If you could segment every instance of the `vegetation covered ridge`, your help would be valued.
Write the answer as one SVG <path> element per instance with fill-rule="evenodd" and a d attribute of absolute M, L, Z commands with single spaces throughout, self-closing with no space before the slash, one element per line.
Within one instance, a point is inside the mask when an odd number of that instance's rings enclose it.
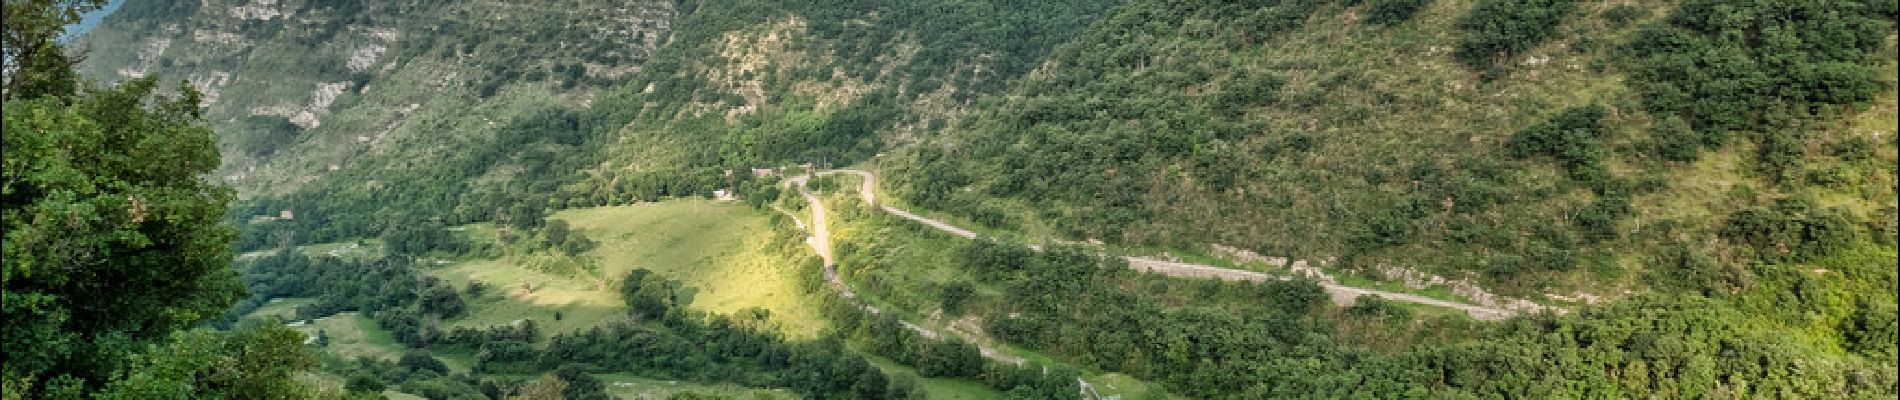
<path fill-rule="evenodd" d="M 1385 300 L 1413 303 L 1455 309 L 1481 320 L 1503 320 L 1527 311 L 1532 312 L 1548 310 L 1561 313 L 1566 310 L 1540 306 L 1535 304 L 1519 305 L 1515 308 L 1489 307 L 1444 300 L 1418 295 L 1358 287 L 1323 281 L 1318 283 L 1327 292 L 1334 303 L 1341 306 L 1350 306 L 1362 296 L 1373 296 Z M 1235 269 L 1211 265 L 1170 261 L 1138 256 L 1120 256 L 1130 268 L 1139 271 L 1174 277 L 1212 278 L 1227 280 L 1260 282 L 1271 280 L 1301 279 L 1310 277 L 1275 275 L 1254 271 Z M 802 190 L 811 177 L 835 174 L 852 174 L 861 177 L 860 198 L 867 204 L 889 214 L 927 226 L 946 233 L 973 240 L 995 240 L 981 237 L 977 233 L 946 222 L 921 216 L 897 207 L 875 202 L 877 176 L 869 171 L 849 169 L 834 169 L 814 172 L 786 180 L 788 185 L 794 185 Z M 824 226 L 825 216 L 822 202 L 811 193 L 802 193 L 812 210 L 813 232 L 812 246 L 826 261 L 826 277 L 835 286 L 843 287 L 833 267 L 827 230 Z M 1041 250 L 1043 246 L 1031 244 L 1031 248 Z"/>

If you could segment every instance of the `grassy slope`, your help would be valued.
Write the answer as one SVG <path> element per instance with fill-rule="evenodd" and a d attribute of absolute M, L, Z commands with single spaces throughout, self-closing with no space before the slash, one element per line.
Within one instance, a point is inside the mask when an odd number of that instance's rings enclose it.
<path fill-rule="evenodd" d="M 399 343 L 386 331 L 382 329 L 372 320 L 356 312 L 346 312 L 315 320 L 310 323 L 292 328 L 314 338 L 318 331 L 323 331 L 330 339 L 330 345 L 325 347 L 324 351 L 351 359 L 362 356 L 394 361 L 400 356 L 406 347 Z"/>
<path fill-rule="evenodd" d="M 250 319 L 260 319 L 274 317 L 280 320 L 287 321 L 295 316 L 295 309 L 298 307 L 315 303 L 315 299 L 311 298 L 276 298 L 271 300 L 266 304 L 254 310 L 243 318 Z"/>
<path fill-rule="evenodd" d="M 767 215 L 735 203 L 719 203 L 702 200 L 679 200 L 628 206 L 567 210 L 552 215 L 601 243 L 584 257 L 595 261 L 598 269 L 586 274 L 566 276 L 526 269 L 507 259 L 467 261 L 433 270 L 429 273 L 460 285 L 475 281 L 485 282 L 495 289 L 475 303 L 475 314 L 455 322 L 459 326 L 491 326 L 531 317 L 551 332 L 566 332 L 590 327 L 602 320 L 619 316 L 625 310 L 617 282 L 634 268 L 645 268 L 697 289 L 690 307 L 716 313 L 729 313 L 751 307 L 765 308 L 792 337 L 813 337 L 823 326 L 806 296 L 797 290 L 790 266 L 770 256 L 763 247 L 772 234 Z M 564 319 L 555 322 L 552 313 L 562 311 Z M 524 283 L 534 290 L 523 290 Z"/>
<path fill-rule="evenodd" d="M 623 399 L 663 399 L 688 393 L 704 395 L 711 395 L 727 398 L 758 399 L 762 400 L 797 399 L 797 395 L 785 390 L 776 390 L 749 388 L 726 385 L 706 385 L 672 381 L 654 380 L 626 374 L 595 374 L 605 387 L 607 393 Z"/>
<path fill-rule="evenodd" d="M 990 399 L 1002 398 L 1004 394 L 977 382 L 956 379 L 934 378 L 919 377 L 919 382 L 927 394 L 928 398 L 941 400 Z M 914 369 L 908 366 L 899 364 L 887 358 L 867 354 L 867 358 L 874 366 L 888 374 L 916 374 Z"/>

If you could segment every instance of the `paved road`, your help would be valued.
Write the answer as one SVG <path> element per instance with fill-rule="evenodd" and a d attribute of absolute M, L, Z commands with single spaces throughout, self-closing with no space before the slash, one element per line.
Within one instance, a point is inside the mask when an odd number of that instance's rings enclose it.
<path fill-rule="evenodd" d="M 1374 295 L 1388 300 L 1458 309 L 1479 320 L 1503 320 L 1518 314 L 1515 310 L 1483 306 L 1416 295 L 1349 286 L 1326 282 L 1319 282 L 1335 304 L 1348 305 L 1365 295 Z M 1124 257 L 1131 269 L 1169 276 L 1181 277 L 1214 278 L 1233 281 L 1289 280 L 1293 277 L 1271 275 L 1259 272 L 1218 267 L 1210 265 L 1175 262 L 1143 257 Z M 956 236 L 972 239 L 980 237 L 976 232 L 941 221 L 920 216 L 905 210 L 875 202 L 875 190 L 876 177 L 870 171 L 839 169 L 817 172 L 818 176 L 844 173 L 861 176 L 863 182 L 860 192 L 861 198 L 887 213 L 926 225 Z M 837 281 L 830 256 L 828 234 L 824 227 L 824 211 L 822 205 L 814 195 L 801 191 L 810 174 L 789 179 L 788 183 L 797 185 L 813 210 L 813 225 L 816 239 L 810 240 L 825 260 L 826 278 L 842 288 L 842 283 Z M 853 296 L 846 288 L 847 297 Z M 1038 250 L 1042 247 L 1031 245 Z"/>

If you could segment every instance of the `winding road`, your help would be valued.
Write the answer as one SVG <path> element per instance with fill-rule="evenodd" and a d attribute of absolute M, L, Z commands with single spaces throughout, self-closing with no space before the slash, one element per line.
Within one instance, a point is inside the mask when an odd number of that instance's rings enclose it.
<path fill-rule="evenodd" d="M 826 221 L 826 212 L 818 196 L 804 190 L 805 184 L 811 177 L 838 174 L 853 174 L 863 178 L 859 196 L 868 204 L 876 206 L 884 212 L 931 227 L 950 234 L 974 240 L 980 237 L 976 232 L 941 221 L 920 216 L 905 210 L 877 202 L 875 198 L 876 176 L 866 170 L 836 169 L 801 175 L 787 179 L 786 184 L 795 186 L 811 208 L 812 218 L 809 225 L 813 235 L 807 240 L 823 260 L 826 281 L 848 299 L 857 297 L 837 276 Z M 1350 286 L 1321 281 L 1321 285 L 1335 304 L 1349 305 L 1362 296 L 1373 295 L 1384 299 L 1461 310 L 1476 319 L 1492 321 L 1506 319 L 1517 314 L 1516 310 L 1483 306 L 1416 295 Z M 1294 277 L 1272 275 L 1260 272 L 1226 268 L 1209 265 L 1168 261 L 1145 257 L 1124 256 L 1131 269 L 1175 277 L 1214 278 L 1232 281 L 1247 281 L 1290 280 Z M 927 337 L 936 337 L 936 333 L 905 323 Z M 983 347 L 985 355 L 989 356 L 993 351 Z M 879 312 L 876 308 L 866 305 L 874 313 Z M 1031 245 L 1039 251 L 1042 247 Z"/>
<path fill-rule="evenodd" d="M 812 175 L 808 174 L 790 178 L 784 183 L 788 186 L 795 186 L 802 197 L 808 202 L 811 212 L 811 219 L 808 223 L 799 219 L 793 214 L 794 223 L 799 226 L 808 228 L 811 234 L 806 241 L 822 259 L 824 278 L 827 284 L 842 297 L 850 301 L 858 301 L 858 306 L 872 314 L 882 314 L 883 310 L 858 299 L 856 294 L 839 277 L 830 245 L 826 211 L 819 197 L 803 189 Z M 978 347 L 980 353 L 984 358 L 1017 365 L 1024 365 L 1025 359 L 1003 353 L 990 346 L 986 346 L 964 338 L 968 342 Z M 901 325 L 925 338 L 934 339 L 942 337 L 942 333 L 906 320 L 898 319 Z M 871 186 L 867 184 L 862 194 L 869 200 L 872 195 Z M 867 183 L 872 178 L 868 172 L 852 170 L 867 177 Z M 818 172 L 818 175 L 829 175 L 837 171 Z"/>

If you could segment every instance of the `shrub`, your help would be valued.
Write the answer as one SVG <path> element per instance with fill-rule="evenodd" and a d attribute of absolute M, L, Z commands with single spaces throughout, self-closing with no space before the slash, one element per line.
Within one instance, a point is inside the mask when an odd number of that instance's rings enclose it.
<path fill-rule="evenodd" d="M 1347 308 L 1347 313 L 1355 316 L 1376 317 L 1399 321 L 1409 321 L 1412 317 L 1412 311 L 1394 302 L 1375 295 L 1362 295 L 1356 299 L 1353 305 Z"/>
<path fill-rule="evenodd" d="M 1241 114 L 1246 108 L 1264 105 L 1275 100 L 1278 96 L 1278 92 L 1284 85 L 1285 79 L 1277 75 L 1267 74 L 1238 77 L 1229 82 L 1217 98 L 1215 108 L 1228 114 L 1236 116 Z"/>
<path fill-rule="evenodd" d="M 1874 146 L 1872 142 L 1863 137 L 1856 137 L 1846 139 L 1836 143 L 1830 147 L 1830 153 L 1836 157 L 1838 157 L 1845 161 L 1859 161 L 1868 159 L 1873 157 L 1874 151 Z"/>
<path fill-rule="evenodd" d="M 957 281 L 945 285 L 942 289 L 941 300 L 940 306 L 946 314 L 953 315 L 961 315 L 967 301 L 974 293 L 974 287 L 970 282 L 964 281 Z"/>
<path fill-rule="evenodd" d="M 1652 131 L 1652 136 L 1658 156 L 1664 159 L 1672 161 L 1695 161 L 1698 157 L 1703 144 L 1703 137 L 1696 132 L 1680 117 L 1671 115 L 1655 122 Z"/>
<path fill-rule="evenodd" d="M 1683 5 L 1664 21 L 1643 30 L 1629 43 L 1632 86 L 1643 95 L 1644 102 L 1653 114 L 1680 114 L 1698 132 L 1723 132 L 1737 130 L 1769 131 L 1782 127 L 1799 117 L 1869 100 L 1887 86 L 1879 78 L 1878 50 L 1891 27 L 1878 13 L 1860 2 L 1841 0 L 1774 2 L 1747 0 L 1695 0 Z"/>
<path fill-rule="evenodd" d="M 1617 27 L 1627 26 L 1628 24 L 1649 16 L 1649 10 L 1644 9 L 1630 4 L 1619 4 L 1603 11 L 1600 16 L 1612 26 Z"/>
<path fill-rule="evenodd" d="M 1855 238 L 1854 227 L 1843 211 L 1836 209 L 1821 210 L 1810 200 L 1799 198 L 1783 198 L 1770 207 L 1752 207 L 1735 213 L 1728 218 L 1727 225 L 1721 233 L 1723 237 L 1753 246 L 1758 256 L 1768 260 L 1803 261 L 1829 255 L 1852 244 Z"/>
<path fill-rule="evenodd" d="M 1759 171 L 1778 182 L 1788 182 L 1796 178 L 1803 169 L 1805 151 L 1802 143 L 1796 138 L 1788 134 L 1766 133 L 1761 136 L 1761 142 L 1758 149 L 1757 160 L 1757 167 Z"/>
<path fill-rule="evenodd" d="M 1571 178 L 1585 182 L 1598 182 L 1609 175 L 1602 162 L 1608 151 L 1600 140 L 1603 128 L 1600 121 L 1607 112 L 1603 106 L 1595 105 L 1582 107 L 1572 107 L 1544 121 L 1516 132 L 1507 144 L 1512 155 L 1517 158 L 1550 157 L 1559 161 L 1569 170 Z"/>
<path fill-rule="evenodd" d="M 1369 5 L 1366 20 L 1370 23 L 1387 26 L 1396 25 L 1410 20 L 1420 10 L 1430 5 L 1433 0 L 1372 0 Z"/>
<path fill-rule="evenodd" d="M 1721 263 L 1708 253 L 1678 242 L 1663 248 L 1657 253 L 1655 262 L 1649 273 L 1654 283 L 1661 286 L 1692 290 L 1707 296 L 1717 296 L 1729 293 L 1746 286 L 1750 280 L 1748 271 L 1733 263 Z"/>
<path fill-rule="evenodd" d="M 1599 196 L 1592 204 L 1579 210 L 1575 219 L 1578 226 L 1584 233 L 1586 238 L 1597 241 L 1614 239 L 1618 237 L 1616 222 L 1633 211 L 1630 205 L 1630 199 L 1627 195 L 1615 194 Z"/>
<path fill-rule="evenodd" d="M 431 356 L 425 351 L 412 349 L 406 352 L 399 358 L 398 365 L 413 370 L 426 370 L 433 371 L 438 374 L 446 374 L 450 371 L 445 364 L 439 360 Z"/>
<path fill-rule="evenodd" d="M 1491 67 L 1499 58 L 1506 58 L 1539 45 L 1553 35 L 1562 22 L 1576 8 L 1573 0 L 1482 0 L 1459 21 L 1458 27 L 1465 34 L 1455 55 L 1460 61 L 1473 68 Z"/>
<path fill-rule="evenodd" d="M 1843 322 L 1842 332 L 1846 343 L 1851 350 L 1873 357 L 1891 360 L 1900 352 L 1896 343 L 1900 338 L 1900 318 L 1896 318 L 1896 307 L 1892 304 L 1875 304 L 1858 307 L 1853 317 Z"/>

